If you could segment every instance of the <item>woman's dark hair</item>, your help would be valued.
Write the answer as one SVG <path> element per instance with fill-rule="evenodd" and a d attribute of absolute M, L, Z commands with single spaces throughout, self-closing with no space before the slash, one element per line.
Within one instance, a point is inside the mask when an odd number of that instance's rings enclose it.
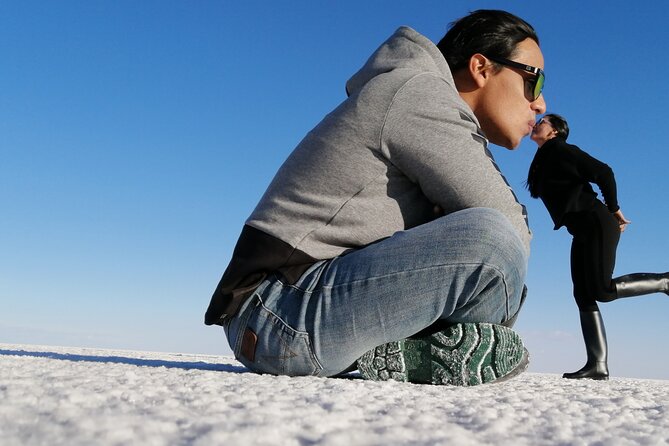
<path fill-rule="evenodd" d="M 453 73 L 467 66 L 472 55 L 479 53 L 492 58 L 511 58 L 514 54 L 517 44 L 530 37 L 539 45 L 539 39 L 533 27 L 522 19 L 508 12 L 497 10 L 478 10 L 450 24 L 450 29 L 437 45 L 447 61 Z"/>
<path fill-rule="evenodd" d="M 547 119 L 551 126 L 557 132 L 557 136 L 562 138 L 566 140 L 569 134 L 569 127 L 567 121 L 561 116 L 557 114 L 551 113 L 544 115 L 543 119 Z"/>
<path fill-rule="evenodd" d="M 539 148 L 530 166 L 527 179 L 525 184 L 530 193 L 531 197 L 539 199 L 541 186 L 540 185 L 543 166 L 547 164 L 544 160 L 547 154 L 546 150 Z M 569 129 L 567 121 L 561 116 L 557 114 L 552 113 L 548 114 L 545 114 L 542 119 L 546 120 L 557 133 L 556 137 L 566 140 L 569 134 Z"/>

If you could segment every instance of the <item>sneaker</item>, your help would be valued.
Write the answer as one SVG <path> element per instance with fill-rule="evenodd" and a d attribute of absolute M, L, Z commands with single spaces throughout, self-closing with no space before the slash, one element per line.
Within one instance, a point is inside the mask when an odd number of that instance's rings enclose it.
<path fill-rule="evenodd" d="M 468 386 L 504 381 L 520 374 L 526 369 L 529 363 L 529 355 L 517 333 L 504 326 L 487 323 L 458 323 L 443 330 L 428 334 L 420 333 L 413 337 L 385 344 L 369 351 L 359 358 L 357 362 L 359 372 L 366 379 L 378 381 L 392 380 L 416 383 Z"/>

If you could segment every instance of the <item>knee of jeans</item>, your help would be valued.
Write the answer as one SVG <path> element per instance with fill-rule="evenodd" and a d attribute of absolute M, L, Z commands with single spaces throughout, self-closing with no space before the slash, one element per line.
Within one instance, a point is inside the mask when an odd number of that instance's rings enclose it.
<path fill-rule="evenodd" d="M 519 275 L 524 278 L 526 270 L 528 257 L 522 240 L 515 228 L 504 214 L 497 210 L 488 208 L 477 208 L 472 210 L 476 216 L 473 220 L 472 230 L 473 230 L 477 240 L 496 263 L 512 265 L 519 270 Z"/>
<path fill-rule="evenodd" d="M 484 209 L 478 214 L 477 223 L 481 246 L 486 257 L 484 261 L 499 270 L 503 276 L 507 297 L 507 318 L 513 319 L 520 308 L 527 270 L 528 256 L 523 243 L 515 228 L 504 214 L 494 209 Z"/>

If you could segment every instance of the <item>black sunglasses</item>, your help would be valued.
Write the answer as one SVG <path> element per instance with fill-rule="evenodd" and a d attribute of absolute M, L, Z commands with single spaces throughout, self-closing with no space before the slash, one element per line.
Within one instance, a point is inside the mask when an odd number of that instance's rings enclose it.
<path fill-rule="evenodd" d="M 545 74 L 542 69 L 503 58 L 485 56 L 489 59 L 499 64 L 522 70 L 534 74 L 535 78 L 531 83 L 531 89 L 529 90 L 530 96 L 527 98 L 533 101 L 538 99 L 542 92 L 545 81 Z"/>

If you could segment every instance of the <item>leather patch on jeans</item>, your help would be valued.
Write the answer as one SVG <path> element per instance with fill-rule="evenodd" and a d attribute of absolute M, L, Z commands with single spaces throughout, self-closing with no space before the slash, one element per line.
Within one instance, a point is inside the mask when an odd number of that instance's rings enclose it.
<path fill-rule="evenodd" d="M 240 354 L 245 358 L 251 362 L 254 362 L 255 353 L 257 340 L 257 336 L 251 329 L 247 328 L 244 332 L 242 340 L 241 349 Z"/>

